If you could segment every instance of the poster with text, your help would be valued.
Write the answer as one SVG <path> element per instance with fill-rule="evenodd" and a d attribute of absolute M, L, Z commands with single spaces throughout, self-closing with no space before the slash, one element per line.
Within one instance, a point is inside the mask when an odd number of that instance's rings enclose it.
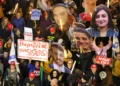
<path fill-rule="evenodd" d="M 33 9 L 31 15 L 31 20 L 40 20 L 40 18 L 41 10 Z"/>
<path fill-rule="evenodd" d="M 33 33 L 32 28 L 24 27 L 24 40 L 32 41 L 33 39 Z"/>
<path fill-rule="evenodd" d="M 45 42 L 35 41 L 33 41 L 21 40 L 19 38 L 18 43 L 18 58 L 23 59 L 27 59 L 32 58 L 34 60 L 44 61 L 48 61 L 48 54 L 49 44 Z"/>

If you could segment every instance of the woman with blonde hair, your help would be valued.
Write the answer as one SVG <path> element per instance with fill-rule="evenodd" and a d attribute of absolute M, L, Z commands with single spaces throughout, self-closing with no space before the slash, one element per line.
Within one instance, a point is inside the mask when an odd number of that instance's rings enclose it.
<path fill-rule="evenodd" d="M 10 36 L 11 32 L 12 31 L 8 30 L 7 26 L 9 23 L 9 21 L 7 17 L 4 17 L 2 20 L 0 28 L 0 35 L 3 39 L 4 37 L 4 41 L 7 41 L 7 38 Z"/>

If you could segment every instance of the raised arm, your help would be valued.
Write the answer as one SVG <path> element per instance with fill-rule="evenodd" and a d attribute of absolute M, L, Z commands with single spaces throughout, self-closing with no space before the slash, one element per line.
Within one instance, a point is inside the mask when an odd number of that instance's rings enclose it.
<path fill-rule="evenodd" d="M 111 37 L 109 37 L 109 40 L 107 45 L 103 47 L 105 50 L 108 50 L 112 45 Z"/>
<path fill-rule="evenodd" d="M 96 42 L 96 37 L 94 37 L 94 39 L 92 43 L 92 48 L 96 51 L 101 49 L 96 45 L 95 40 Z"/>

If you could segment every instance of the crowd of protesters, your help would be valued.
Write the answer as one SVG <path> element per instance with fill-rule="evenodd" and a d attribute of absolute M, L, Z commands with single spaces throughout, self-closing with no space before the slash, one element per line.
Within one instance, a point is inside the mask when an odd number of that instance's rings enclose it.
<path fill-rule="evenodd" d="M 0 0 L 0 86 L 120 86 L 120 59 L 119 42 L 120 38 L 119 34 L 120 22 L 120 0 L 110 0 L 108 3 L 107 0 L 80 0 L 80 7 L 78 7 L 76 3 L 72 0 Z M 25 36 L 24 31 L 25 26 L 26 27 L 32 28 L 33 40 L 34 41 L 46 42 L 49 43 L 48 61 L 40 61 L 32 59 L 30 56 L 29 59 L 21 59 L 17 57 L 18 51 L 18 39 L 24 40 Z M 32 9 L 37 9 L 41 11 L 40 18 L 39 20 L 31 20 Z M 9 58 L 12 45 L 14 41 L 15 47 L 16 61 L 10 61 L 9 63 Z M 97 57 L 101 57 L 111 59 L 111 61 L 108 65 L 104 64 L 97 63 Z M 13 31 L 14 36 L 10 35 Z"/>

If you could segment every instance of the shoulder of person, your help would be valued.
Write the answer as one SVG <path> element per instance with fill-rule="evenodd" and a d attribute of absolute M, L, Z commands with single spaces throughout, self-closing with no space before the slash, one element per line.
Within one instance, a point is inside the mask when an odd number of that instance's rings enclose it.
<path fill-rule="evenodd" d="M 54 68 L 53 63 L 50 63 L 49 66 L 50 68 Z"/>
<path fill-rule="evenodd" d="M 85 31 L 90 31 L 94 29 L 90 27 L 85 29 L 87 30 Z"/>
<path fill-rule="evenodd" d="M 119 35 L 119 30 L 118 29 L 114 29 L 114 34 L 117 38 Z"/>
<path fill-rule="evenodd" d="M 65 68 L 65 72 L 69 74 L 70 74 L 70 70 L 64 66 Z"/>

